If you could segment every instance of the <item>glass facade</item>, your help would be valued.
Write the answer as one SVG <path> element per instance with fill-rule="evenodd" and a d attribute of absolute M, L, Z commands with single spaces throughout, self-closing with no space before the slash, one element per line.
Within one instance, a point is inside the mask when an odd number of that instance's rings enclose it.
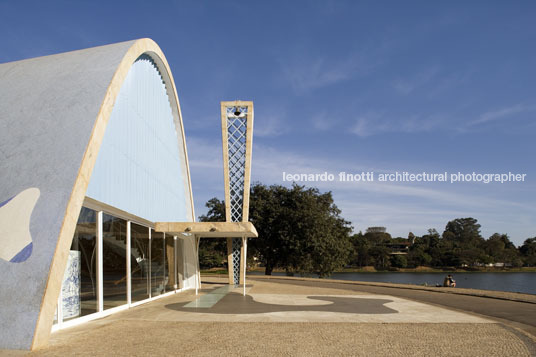
<path fill-rule="evenodd" d="M 156 232 L 152 229 L 151 230 L 151 296 L 157 296 L 165 292 L 165 287 L 166 283 L 165 278 L 166 273 L 165 252 L 165 248 L 164 233 Z"/>
<path fill-rule="evenodd" d="M 82 207 L 71 246 L 71 255 L 74 251 L 80 260 L 80 316 L 91 314 L 98 311 L 97 300 L 97 212 L 86 207 Z M 63 311 L 63 319 L 66 320 L 65 311 Z"/>
<path fill-rule="evenodd" d="M 102 259 L 103 283 L 103 303 L 104 309 L 107 309 L 126 304 L 127 302 L 127 265 L 126 261 L 127 253 L 127 246 L 126 221 L 108 214 L 103 214 L 103 255 Z"/>
<path fill-rule="evenodd" d="M 97 240 L 97 212 L 82 206 L 72 243 L 65 275 L 72 280 L 68 284 L 74 289 L 63 289 L 62 293 L 63 305 L 63 320 L 65 321 L 69 319 L 94 313 L 98 311 L 97 296 L 97 262 L 96 258 Z"/>
<path fill-rule="evenodd" d="M 183 241 L 160 232 L 156 232 L 153 228 L 120 218 L 108 213 L 97 211 L 86 207 L 82 207 L 74 234 L 53 324 L 61 324 L 67 321 L 113 308 L 143 301 L 183 287 L 182 280 L 184 276 Z M 101 239 L 102 254 L 99 250 L 99 239 Z M 102 237 L 99 237 L 99 225 L 101 225 Z M 103 274 L 99 278 L 99 266 Z M 102 307 L 98 306 L 102 299 Z"/>
<path fill-rule="evenodd" d="M 174 254 L 175 250 L 174 245 L 174 240 L 173 235 L 165 234 L 165 266 L 164 281 L 166 282 L 165 287 L 165 291 L 172 291 L 175 289 L 176 281 L 175 276 L 176 278 L 175 269 L 175 259 Z"/>
<path fill-rule="evenodd" d="M 131 295 L 131 301 L 135 302 L 147 299 L 150 297 L 150 272 L 149 249 L 150 245 L 149 234 L 149 228 L 135 223 L 131 223 Z"/>
<path fill-rule="evenodd" d="M 176 239 L 175 242 L 175 270 L 176 274 L 177 288 L 182 288 L 183 286 L 183 273 L 184 267 L 182 255 L 182 243 L 183 243 L 181 239 Z"/>

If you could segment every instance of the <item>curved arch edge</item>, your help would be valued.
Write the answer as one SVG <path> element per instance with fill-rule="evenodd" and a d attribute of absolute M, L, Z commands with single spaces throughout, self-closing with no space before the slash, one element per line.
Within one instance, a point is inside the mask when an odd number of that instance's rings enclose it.
<path fill-rule="evenodd" d="M 182 135 L 182 144 L 185 155 L 185 160 L 188 190 L 189 190 L 191 219 L 195 222 L 195 217 L 190 172 L 181 112 L 175 84 L 167 61 L 160 47 L 152 40 L 148 38 L 143 38 L 135 41 L 126 52 L 115 72 L 106 91 L 93 127 L 92 132 L 80 165 L 77 176 L 68 201 L 59 235 L 57 239 L 56 248 L 51 262 L 47 281 L 35 327 L 31 346 L 32 350 L 47 346 L 53 322 L 55 310 L 61 287 L 69 249 L 76 226 L 79 212 L 82 206 L 91 176 L 111 113 L 122 85 L 132 65 L 138 57 L 145 53 L 151 54 L 165 77 L 170 103 L 174 116 L 177 120 L 176 125 L 178 135 Z"/>

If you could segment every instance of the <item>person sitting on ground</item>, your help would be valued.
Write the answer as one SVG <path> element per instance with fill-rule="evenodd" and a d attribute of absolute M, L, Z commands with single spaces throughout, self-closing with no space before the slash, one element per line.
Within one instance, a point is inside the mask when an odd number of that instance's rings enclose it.
<path fill-rule="evenodd" d="M 449 276 L 447 276 L 444 278 L 443 287 L 450 287 L 450 283 Z"/>
<path fill-rule="evenodd" d="M 456 287 L 456 283 L 452 276 L 452 275 L 449 274 L 448 276 L 449 282 L 449 286 L 452 287 Z"/>

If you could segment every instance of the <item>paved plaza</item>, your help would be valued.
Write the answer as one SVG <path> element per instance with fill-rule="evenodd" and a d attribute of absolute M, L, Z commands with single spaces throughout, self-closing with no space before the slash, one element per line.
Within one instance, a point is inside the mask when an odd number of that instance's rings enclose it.
<path fill-rule="evenodd" d="M 192 291 L 172 295 L 77 327 L 56 332 L 52 335 L 50 347 L 29 354 L 39 356 L 76 355 L 232 355 L 334 355 L 391 356 L 395 355 L 434 356 L 529 356 L 536 354 L 535 343 L 529 334 L 514 323 L 481 314 L 476 314 L 404 297 L 367 291 L 367 288 L 349 284 L 271 279 L 249 279 L 244 297 L 242 287 L 233 287 L 225 284 L 222 278 L 205 278 L 199 296 Z M 536 304 L 519 303 L 529 314 L 535 310 Z M 501 300 L 487 299 L 500 304 Z"/>

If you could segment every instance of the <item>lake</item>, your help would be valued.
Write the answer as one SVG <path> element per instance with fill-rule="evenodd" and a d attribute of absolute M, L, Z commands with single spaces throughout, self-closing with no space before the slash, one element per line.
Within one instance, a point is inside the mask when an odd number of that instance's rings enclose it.
<path fill-rule="evenodd" d="M 467 273 L 454 273 L 453 276 L 459 288 L 466 288 L 503 291 L 536 294 L 536 273 L 532 272 L 496 273 L 483 272 Z M 447 273 L 412 273 L 400 272 L 352 273 L 335 273 L 329 278 L 334 279 L 356 281 L 381 282 L 423 285 L 425 283 L 434 287 L 437 283 L 442 284 L 443 280 Z M 273 275 L 285 275 L 285 273 L 275 273 L 274 271 Z"/>

